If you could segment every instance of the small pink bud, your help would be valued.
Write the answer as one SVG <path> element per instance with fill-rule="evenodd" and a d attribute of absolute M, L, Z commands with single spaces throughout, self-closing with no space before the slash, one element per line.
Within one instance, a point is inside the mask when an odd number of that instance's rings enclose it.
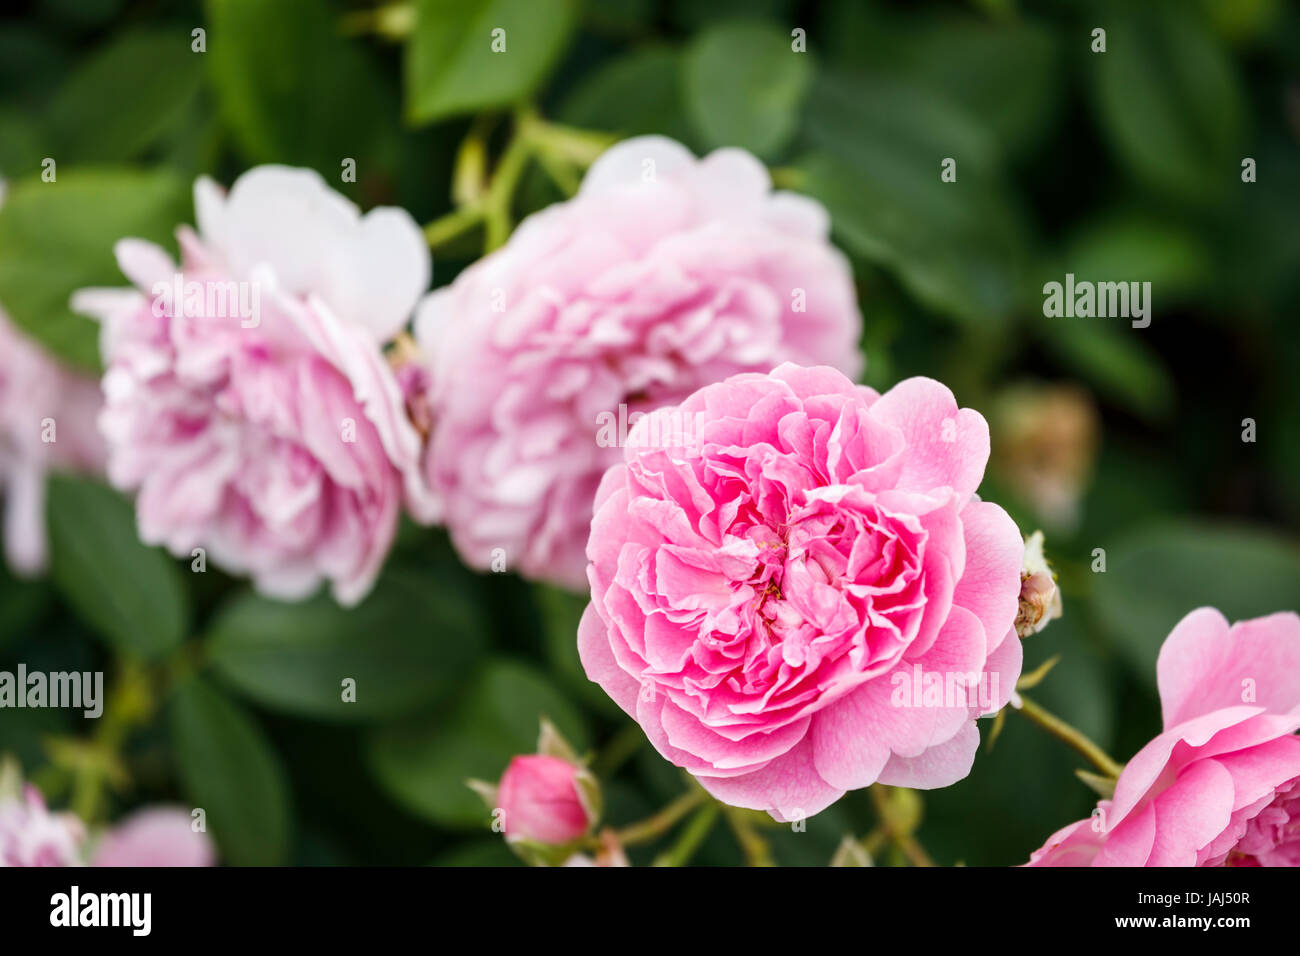
<path fill-rule="evenodd" d="M 558 757 L 537 754 L 514 757 L 498 784 L 497 799 L 499 808 L 503 811 L 505 833 L 508 839 L 521 839 L 549 845 L 567 843 L 580 837 L 588 830 L 593 818 L 581 789 L 580 775 L 584 773 L 581 767 Z"/>

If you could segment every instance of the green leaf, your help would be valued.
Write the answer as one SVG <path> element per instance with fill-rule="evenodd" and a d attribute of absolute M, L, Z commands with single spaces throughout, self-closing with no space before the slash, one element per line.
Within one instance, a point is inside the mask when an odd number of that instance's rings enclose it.
<path fill-rule="evenodd" d="M 890 76 L 920 94 L 930 94 L 961 107 L 979 118 L 980 125 L 1009 151 L 1023 152 L 1051 131 L 1051 115 L 1063 92 L 1064 69 L 1057 38 L 1044 26 L 1026 19 L 1005 19 L 993 23 L 975 13 L 915 11 L 846 1 L 827 9 L 827 22 L 818 32 L 818 50 L 827 49 L 829 59 L 837 63 Z"/>
<path fill-rule="evenodd" d="M 652 46 L 639 49 L 589 73 L 555 113 L 564 122 L 580 128 L 615 132 L 629 136 L 648 134 L 666 135 L 681 142 L 690 142 L 693 136 L 685 118 L 680 85 L 682 54 L 674 48 Z"/>
<path fill-rule="evenodd" d="M 416 24 L 405 53 L 406 114 L 412 122 L 424 123 L 456 115 L 512 104 L 532 94 L 539 87 L 563 51 L 576 24 L 576 3 L 571 0 L 415 0 Z M 505 46 L 501 52 L 493 52 L 494 39 Z"/>
<path fill-rule="evenodd" d="M 1188 612 L 1203 606 L 1217 607 L 1231 622 L 1300 607 L 1300 548 L 1292 541 L 1255 529 L 1190 522 L 1143 528 L 1114 543 L 1098 542 L 1106 551 L 1107 571 L 1093 574 L 1092 606 L 1122 655 L 1143 680 L 1154 687 L 1158 650 L 1170 631 Z"/>
<path fill-rule="evenodd" d="M 1100 397 L 1122 406 L 1149 420 L 1164 420 L 1175 406 L 1175 384 L 1160 355 L 1142 339 L 1142 329 L 1132 329 L 1129 319 L 1103 318 L 1061 318 L 1041 319 L 1046 324 L 1036 327 L 1040 340 L 1069 367 L 1094 385 Z"/>
<path fill-rule="evenodd" d="M 0 212 L 0 303 L 17 324 L 59 358 L 89 370 L 99 370 L 97 323 L 70 311 L 68 303 L 73 292 L 86 286 L 126 284 L 114 260 L 113 246 L 120 238 L 137 237 L 165 243 L 177 224 L 188 217 L 189 197 L 187 186 L 170 173 L 86 168 L 58 171 L 55 182 L 43 182 L 38 174 L 14 183 Z"/>
<path fill-rule="evenodd" d="M 796 163 L 801 175 L 799 188 L 829 207 L 834 234 L 853 254 L 896 275 L 905 289 L 921 303 L 953 319 L 975 325 L 1004 323 L 1016 307 L 1023 250 L 1002 212 L 988 208 L 989 218 L 979 218 L 989 194 L 981 189 L 974 193 L 953 193 L 950 199 L 936 197 L 937 203 L 912 202 L 902 184 L 914 175 L 898 167 L 873 173 L 829 155 L 811 155 Z M 938 158 L 933 160 L 934 189 L 951 184 L 940 184 Z M 931 188 L 913 180 L 912 185 Z"/>
<path fill-rule="evenodd" d="M 448 711 L 377 731 L 369 742 L 368 759 L 379 783 L 406 809 L 443 826 L 466 828 L 481 826 L 489 817 L 481 799 L 464 784 L 467 778 L 498 780 L 512 756 L 535 751 L 541 716 L 549 718 L 580 753 L 588 746 L 588 737 L 579 714 L 542 676 L 523 664 L 495 660 L 477 677 L 457 704 Z"/>
<path fill-rule="evenodd" d="M 252 699 L 268 707 L 321 720 L 358 722 L 397 717 L 437 700 L 460 684 L 483 648 L 484 623 L 464 591 L 405 569 L 388 569 L 370 594 L 358 607 L 345 610 L 324 594 L 302 603 L 286 604 L 248 592 L 234 599 L 219 612 L 207 635 L 207 655 L 222 677 Z M 342 683 L 346 677 L 355 681 L 355 701 L 343 702 Z"/>
<path fill-rule="evenodd" d="M 602 688 L 587 677 L 577 650 L 577 633 L 578 625 L 590 600 L 588 595 L 574 593 L 546 585 L 533 586 L 541 616 L 546 655 L 551 671 L 564 686 L 591 707 L 612 717 L 620 717 L 623 713 Z"/>
<path fill-rule="evenodd" d="M 93 480 L 56 474 L 49 482 L 47 511 L 49 528 L 52 580 L 79 617 L 118 652 L 154 659 L 177 647 L 186 635 L 188 612 L 187 599 L 176 564 L 160 549 L 148 547 L 139 540 L 133 506 L 117 493 Z"/>
<path fill-rule="evenodd" d="M 46 117 L 58 151 L 52 154 L 61 162 L 117 162 L 136 158 L 166 134 L 183 126 L 194 110 L 203 77 L 203 54 L 192 52 L 189 28 L 131 29 L 118 34 L 83 62 L 55 92 Z"/>
<path fill-rule="evenodd" d="M 763 158 L 772 158 L 788 145 L 798 128 L 800 113 L 813 73 L 808 54 L 793 51 L 791 35 L 774 26 L 760 21 L 735 21 L 710 27 L 697 36 L 684 55 L 682 87 L 688 116 L 709 147 L 734 146 L 745 148 Z"/>
<path fill-rule="evenodd" d="M 254 720 L 239 706 L 199 678 L 193 678 L 177 688 L 170 706 L 169 720 L 172 748 L 185 792 L 195 807 L 205 810 L 208 831 L 219 847 L 222 862 L 238 866 L 270 866 L 284 863 L 289 849 L 290 816 L 287 783 L 281 761 Z"/>
<path fill-rule="evenodd" d="M 836 235 L 857 257 L 891 271 L 914 298 L 944 315 L 976 326 L 1004 322 L 1025 296 L 1025 230 L 1014 196 L 1002 184 L 1000 149 L 984 127 L 962 109 L 934 94 L 901 85 L 882 77 L 833 73 L 819 77 L 808 106 L 807 138 L 816 151 L 794 164 L 801 175 L 795 185 L 827 205 Z M 943 161 L 956 160 L 956 182 L 942 182 Z"/>
<path fill-rule="evenodd" d="M 1210 255 L 1194 231 L 1171 222 L 1135 212 L 1114 212 L 1086 225 L 1071 237 L 1067 251 L 1067 268 L 1054 277 L 1062 282 L 1065 270 L 1074 273 L 1077 280 L 1098 281 L 1149 281 L 1159 293 L 1163 303 L 1182 301 L 1208 284 L 1214 271 Z"/>
<path fill-rule="evenodd" d="M 975 18 L 943 19 L 922 27 L 905 27 L 900 38 L 900 72 L 929 86 L 981 118 L 1008 150 L 1023 150 L 1049 131 L 1052 112 L 1060 97 L 1063 73 L 1057 40 L 1046 28 L 1024 20 L 993 24 Z"/>
<path fill-rule="evenodd" d="M 37 628 L 52 603 L 53 594 L 48 582 L 42 579 L 26 580 L 15 578 L 5 561 L 0 561 L 0 650 L 16 639 Z"/>
<path fill-rule="evenodd" d="M 25 112 L 6 105 L 0 107 L 0 129 L 4 129 L 4 136 L 0 138 L 0 173 L 9 176 L 21 175 L 41 169 L 41 161 L 50 154 L 47 131 Z M 0 198 L 0 208 L 4 200 Z"/>
<path fill-rule="evenodd" d="M 354 158 L 363 173 L 371 159 L 387 150 L 396 116 L 390 116 L 379 74 L 360 45 L 339 35 L 336 11 L 322 0 L 205 0 L 210 28 L 207 42 L 210 76 L 223 116 L 247 160 L 257 163 L 275 162 L 311 166 L 338 183 L 343 159 Z"/>
<path fill-rule="evenodd" d="M 1120 158 L 1140 181 L 1172 198 L 1205 203 L 1238 183 L 1247 102 L 1232 61 L 1197 11 L 1159 0 L 1154 2 L 1111 4 L 1106 11 L 1107 52 L 1086 54 L 1100 125 Z"/>

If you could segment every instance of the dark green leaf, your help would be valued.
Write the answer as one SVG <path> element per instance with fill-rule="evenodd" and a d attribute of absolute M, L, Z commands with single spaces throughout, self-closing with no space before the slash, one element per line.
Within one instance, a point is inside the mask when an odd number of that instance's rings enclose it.
<path fill-rule="evenodd" d="M 675 49 L 663 47 L 646 47 L 628 54 L 591 73 L 564 102 L 556 114 L 565 122 L 581 128 L 621 133 L 626 135 L 661 134 L 685 143 L 692 139 L 684 116 L 680 85 L 682 54 Z"/>
<path fill-rule="evenodd" d="M 405 54 L 406 114 L 413 122 L 429 122 L 450 116 L 516 103 L 537 89 L 560 56 L 576 23 L 576 4 L 571 0 L 415 0 L 417 20 Z M 505 46 L 499 53 L 493 50 L 494 39 Z"/>
<path fill-rule="evenodd" d="M 1004 321 L 1024 297 L 1025 234 L 1015 197 L 1001 183 L 999 149 L 983 126 L 961 108 L 938 97 L 876 76 L 853 76 L 838 73 L 819 77 L 808 106 L 807 137 L 817 151 L 796 164 L 802 175 L 796 185 L 827 205 L 837 237 L 858 257 L 895 273 L 906 289 L 923 304 L 951 317 L 978 325 Z M 943 162 L 956 160 L 956 182 L 942 182 Z"/>
<path fill-rule="evenodd" d="M 1192 610 L 1204 606 L 1216 606 L 1231 622 L 1300 607 L 1300 548 L 1293 542 L 1259 530 L 1190 522 L 1143 528 L 1116 542 L 1096 542 L 1106 550 L 1106 572 L 1093 574 L 1093 609 L 1114 640 L 1115 646 L 1142 679 L 1154 687 L 1157 652 L 1174 625 Z"/>
<path fill-rule="evenodd" d="M 58 148 L 56 155 L 60 162 L 117 162 L 136 158 L 166 134 L 182 126 L 194 109 L 202 80 L 203 54 L 192 52 L 189 29 L 164 29 L 130 29 L 113 38 L 80 65 L 57 90 L 46 117 Z"/>
<path fill-rule="evenodd" d="M 72 313 L 67 305 L 73 292 L 86 286 L 126 284 L 114 260 L 113 246 L 120 238 L 137 237 L 165 243 L 177 224 L 188 217 L 189 200 L 186 185 L 170 173 L 85 168 L 57 171 L 56 182 L 43 182 L 38 174 L 15 183 L 0 211 L 0 302 L 15 322 L 56 356 L 87 369 L 98 370 L 98 326 L 94 321 Z"/>
<path fill-rule="evenodd" d="M 577 633 L 578 625 L 589 602 L 589 595 L 577 594 L 546 585 L 536 585 L 534 591 L 541 614 L 546 656 L 557 678 L 565 687 L 594 708 L 613 717 L 622 716 L 622 710 L 608 696 L 600 686 L 588 679 L 577 651 Z"/>
<path fill-rule="evenodd" d="M 1160 1 L 1144 3 L 1111 3 L 1106 10 L 1107 52 L 1086 54 L 1101 125 L 1117 153 L 1143 183 L 1178 199 L 1197 201 L 1220 195 L 1239 181 L 1246 101 L 1234 66 L 1197 11 L 1186 9 L 1184 4 Z"/>
<path fill-rule="evenodd" d="M 1160 356 L 1143 338 L 1143 330 L 1132 328 L 1128 319 L 1108 318 L 1057 317 L 1035 319 L 1048 324 L 1036 326 L 1044 344 L 1070 368 L 1094 385 L 1100 397 L 1127 408 L 1148 419 L 1157 420 L 1167 417 L 1174 408 L 1175 385 Z"/>
<path fill-rule="evenodd" d="M 1089 224 L 1077 232 L 1067 245 L 1067 270 L 1075 274 L 1077 280 L 1100 281 L 1150 281 L 1164 304 L 1171 304 L 1205 286 L 1213 272 L 1209 254 L 1194 231 L 1163 219 L 1159 219 L 1134 212 L 1120 212 L 1109 215 Z M 1054 277 L 1061 282 L 1063 274 Z"/>
<path fill-rule="evenodd" d="M 79 616 L 118 651 L 146 658 L 155 658 L 180 645 L 186 634 L 188 611 L 186 594 L 175 563 L 161 550 L 144 545 L 138 538 L 134 507 L 117 493 L 95 481 L 63 475 L 52 477 L 47 496 L 52 580 Z"/>
<path fill-rule="evenodd" d="M 379 75 L 359 43 L 340 36 L 335 9 L 322 0 L 206 0 L 210 30 L 207 40 L 210 75 L 224 118 L 245 156 L 252 162 L 309 165 L 337 183 L 344 159 L 357 159 L 359 174 L 365 171 L 370 160 L 387 148 L 389 132 L 398 119 L 386 102 Z"/>
<path fill-rule="evenodd" d="M 696 37 L 684 55 L 682 87 L 687 114 L 709 147 L 734 146 L 744 148 L 763 158 L 771 158 L 789 143 L 798 128 L 800 113 L 813 73 L 807 52 L 794 52 L 791 35 L 772 25 L 756 21 L 735 21 L 710 27 Z"/>
<path fill-rule="evenodd" d="M 254 720 L 231 700 L 197 677 L 179 686 L 170 705 L 169 724 L 173 750 L 185 792 L 195 807 L 205 810 L 208 831 L 218 845 L 222 862 L 238 866 L 267 866 L 283 864 L 289 848 L 290 814 L 285 773 L 279 758 Z"/>
<path fill-rule="evenodd" d="M 253 699 L 269 707 L 324 720 L 354 722 L 399 716 L 436 701 L 461 682 L 483 648 L 484 623 L 465 592 L 405 569 L 390 569 L 381 577 L 374 591 L 357 608 L 343 609 L 325 594 L 300 604 L 286 604 L 250 593 L 235 598 L 218 614 L 208 633 L 208 655 L 221 676 Z M 343 702 L 342 683 L 346 677 L 355 681 L 355 702 Z"/>
<path fill-rule="evenodd" d="M 540 717 L 550 718 L 580 753 L 589 743 L 579 714 L 543 677 L 522 664 L 496 660 L 481 673 L 454 708 L 440 715 L 413 720 L 377 732 L 369 743 L 369 759 L 376 777 L 394 798 L 412 812 L 445 826 L 466 828 L 481 825 L 490 817 L 481 799 L 465 785 L 466 778 L 498 779 L 513 755 L 535 752 Z"/>

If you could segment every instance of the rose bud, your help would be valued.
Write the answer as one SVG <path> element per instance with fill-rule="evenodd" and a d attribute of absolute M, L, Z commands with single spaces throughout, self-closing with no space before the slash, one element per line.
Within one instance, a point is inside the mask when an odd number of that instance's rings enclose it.
<path fill-rule="evenodd" d="M 1053 574 L 1043 554 L 1043 532 L 1037 531 L 1026 539 L 1024 558 L 1021 571 L 1021 588 L 1015 627 L 1017 635 L 1022 638 L 1038 633 L 1052 620 L 1061 617 L 1063 612 L 1061 596 Z"/>
<path fill-rule="evenodd" d="M 573 843 L 585 835 L 596 822 L 600 811 L 600 794 L 597 782 L 553 725 L 543 719 L 537 754 L 514 756 L 496 787 L 482 781 L 468 781 L 469 786 L 481 795 L 494 814 L 494 828 L 504 832 L 508 843 L 530 863 L 553 865 L 560 863 L 569 856 Z"/>

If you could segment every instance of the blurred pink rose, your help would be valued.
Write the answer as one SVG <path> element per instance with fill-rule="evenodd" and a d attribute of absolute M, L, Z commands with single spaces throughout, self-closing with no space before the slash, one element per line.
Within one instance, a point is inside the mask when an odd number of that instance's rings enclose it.
<path fill-rule="evenodd" d="M 1118 780 L 1112 800 L 1101 800 L 1092 817 L 1062 828 L 1031 856 L 1030 866 L 1300 866 L 1300 738 L 1294 734 L 1300 726 L 1300 617 L 1289 611 L 1230 625 L 1216 609 L 1202 608 L 1189 613 L 1167 637 L 1156 664 L 1165 730 L 1128 762 Z"/>
<path fill-rule="evenodd" d="M 619 458 L 620 423 L 739 371 L 767 371 L 784 360 L 836 366 L 853 377 L 861 371 L 859 315 L 849 265 L 829 243 L 825 208 L 804 197 L 773 191 L 763 164 L 744 151 L 725 148 L 699 160 L 675 141 L 647 136 L 615 145 L 593 164 L 577 197 L 529 217 L 503 248 L 466 269 L 450 287 L 435 292 L 421 305 L 415 328 L 419 345 L 431 359 L 433 435 L 426 464 L 431 485 L 444 497 L 452 539 L 467 564 L 486 569 L 499 557 L 526 576 L 581 590 L 584 586 L 584 550 L 595 492 L 604 471 Z"/>
<path fill-rule="evenodd" d="M 250 574 L 261 591 L 284 598 L 304 597 L 326 578 L 340 603 L 355 604 L 369 591 L 393 539 L 403 498 L 418 520 L 432 520 L 437 507 L 419 472 L 421 438 L 405 415 L 404 400 L 381 347 L 402 328 L 430 276 L 429 256 L 421 231 L 401 209 L 376 209 L 364 216 L 312 171 L 265 165 L 246 173 L 226 195 L 204 177 L 194 187 L 199 234 L 181 227 L 182 272 L 159 247 L 127 239 L 117 245 L 118 262 L 136 290 L 82 290 L 73 305 L 101 319 L 107 407 L 99 422 L 109 445 L 108 477 L 122 490 L 138 490 L 137 508 L 141 537 L 187 558 L 199 546 L 229 571 Z"/>
<path fill-rule="evenodd" d="M 581 768 L 575 764 L 555 756 L 537 754 L 514 757 L 499 782 L 496 799 L 503 814 L 505 833 L 508 839 L 522 839 L 541 844 L 564 844 L 581 837 L 593 822 L 592 815 L 580 791 L 578 778 Z"/>
<path fill-rule="evenodd" d="M 4 498 L 4 547 L 7 563 L 18 573 L 30 575 L 44 571 L 47 561 L 45 510 L 45 485 L 48 472 L 57 468 L 97 474 L 104 466 L 104 448 L 95 423 L 103 402 L 97 382 L 60 364 L 40 347 L 18 330 L 0 307 L 0 493 Z"/>
<path fill-rule="evenodd" d="M 71 813 L 50 813 L 42 796 L 35 786 L 26 785 L 16 794 L 8 796 L 0 795 L 0 867 L 72 866 L 80 862 L 85 830 L 80 820 Z"/>
<path fill-rule="evenodd" d="M 180 807 L 152 806 L 137 810 L 99 836 L 88 839 L 87 828 L 73 812 L 50 813 L 40 792 L 34 785 L 22 783 L 20 768 L 9 758 L 0 758 L 0 866 L 128 866 L 211 866 L 215 861 L 215 852 L 207 835 L 192 831 L 190 812 Z"/>
<path fill-rule="evenodd" d="M 1012 629 L 1018 606 L 1023 540 L 1004 510 L 975 497 L 989 452 L 989 430 L 978 412 L 958 408 L 948 388 L 924 377 L 904 381 L 882 396 L 833 370 L 785 364 L 768 375 L 742 374 L 694 393 L 677 409 L 662 409 L 640 423 L 624 461 L 608 470 L 598 491 L 588 550 L 592 600 L 579 626 L 578 646 L 587 674 L 641 725 L 661 755 L 694 774 L 717 799 L 788 820 L 817 813 L 848 791 L 876 782 L 922 788 L 944 787 L 968 775 L 978 743 L 975 718 L 1005 705 L 1021 670 L 1021 647 Z M 681 441 L 652 441 L 655 432 Z"/>
<path fill-rule="evenodd" d="M 200 867 L 213 865 L 215 861 L 214 848 L 205 833 L 193 831 L 191 813 L 180 807 L 151 806 L 137 811 L 120 821 L 105 834 L 94 849 L 91 864 L 97 867 L 126 867 L 147 866 L 170 867 Z"/>

